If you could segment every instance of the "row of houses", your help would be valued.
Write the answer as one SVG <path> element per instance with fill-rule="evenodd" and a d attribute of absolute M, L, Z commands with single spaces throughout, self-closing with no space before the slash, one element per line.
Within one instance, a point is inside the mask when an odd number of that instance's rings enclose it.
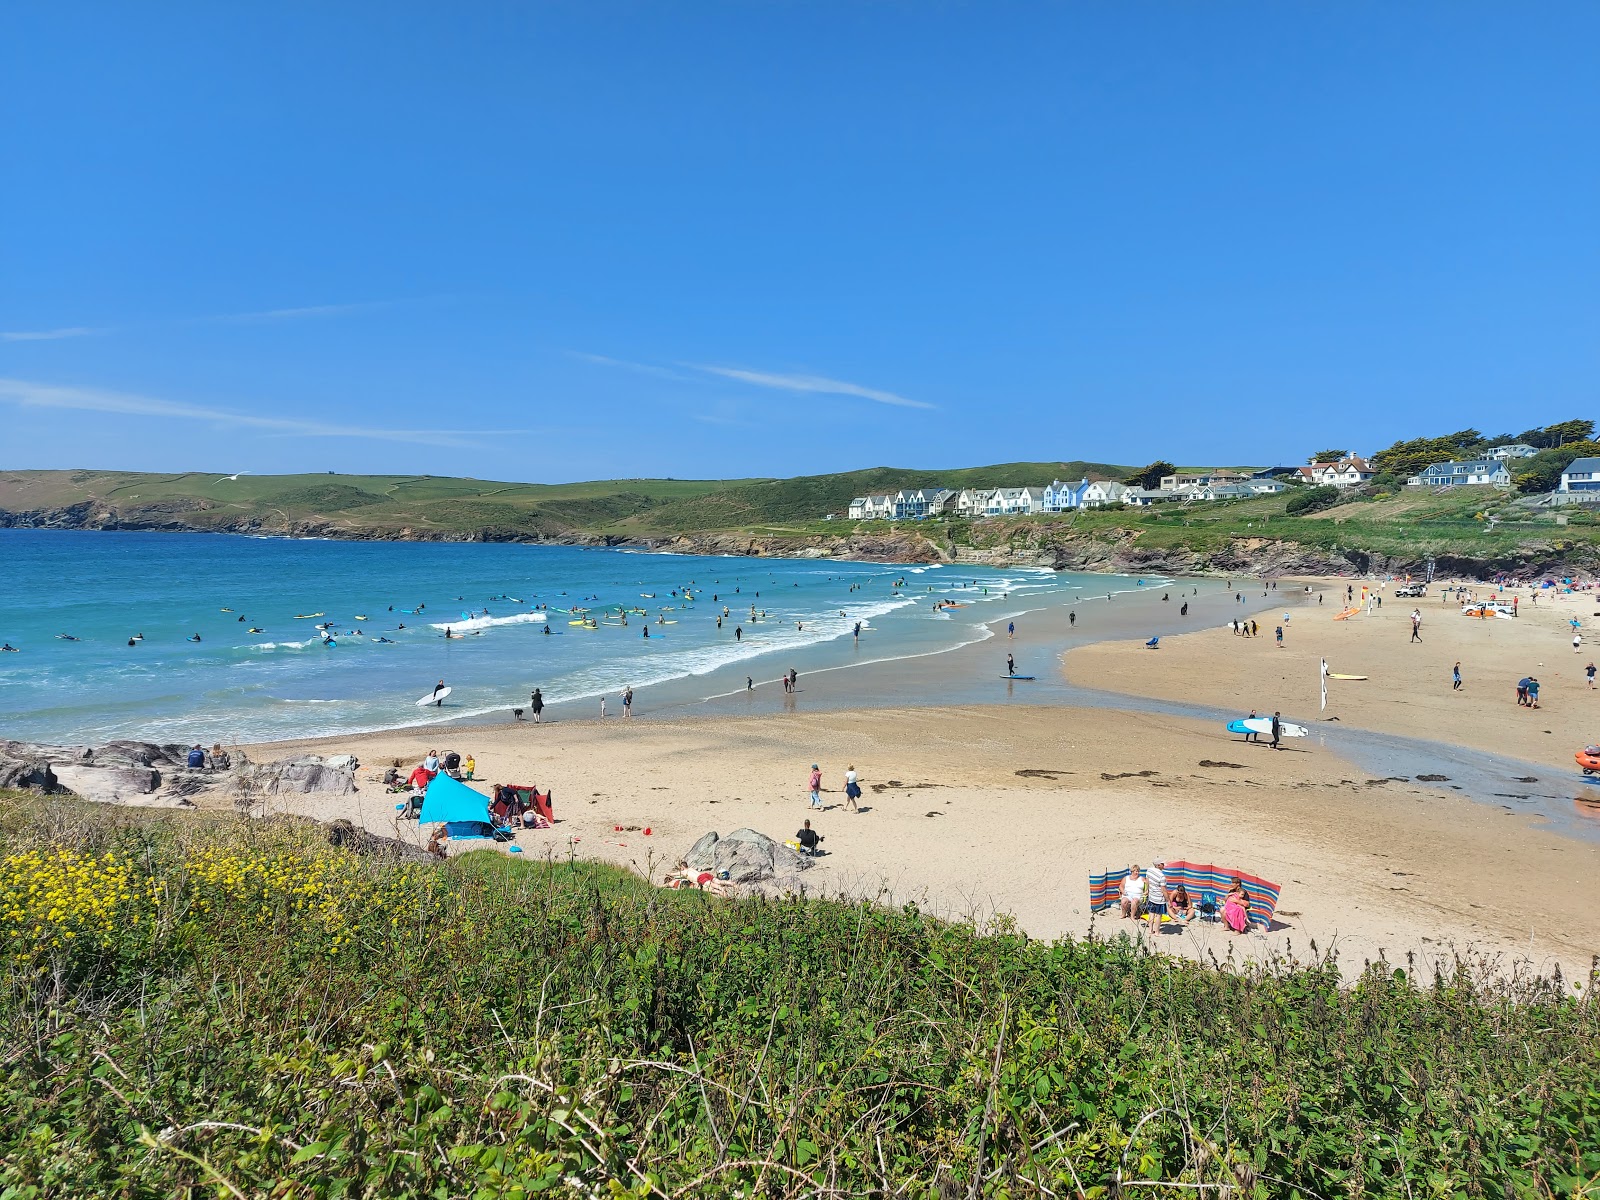
<path fill-rule="evenodd" d="M 982 488 L 953 489 L 939 488 L 903 489 L 895 493 L 874 494 L 853 498 L 847 513 L 851 520 L 918 520 L 936 517 L 976 517 L 1051 514 L 1118 503 L 1139 507 L 1170 501 L 1239 499 L 1284 491 L 1286 485 L 1274 479 L 1243 476 L 1240 482 L 1225 481 L 1167 486 L 1149 490 L 1109 480 L 1054 481 L 1045 487 Z"/>
<path fill-rule="evenodd" d="M 1291 483 L 1348 488 L 1368 483 L 1377 471 L 1367 459 L 1352 455 L 1335 460 L 1252 471 L 1235 469 L 1177 472 L 1162 477 L 1157 488 L 1147 489 L 1109 480 L 1055 481 L 1044 487 L 946 489 L 941 486 L 854 497 L 847 512 L 851 520 L 919 520 L 937 517 L 981 517 L 1060 513 L 1118 503 L 1139 507 L 1157 503 L 1244 499 L 1281 492 Z M 1538 453 L 1535 448 L 1519 443 L 1492 447 L 1478 460 L 1433 464 L 1407 482 L 1414 486 L 1436 487 L 1469 484 L 1511 486 L 1510 462 Z M 1564 476 L 1560 491 L 1593 491 L 1600 497 L 1600 459 L 1579 459 L 1569 469 L 1573 477 Z M 1587 470 L 1580 464 L 1595 464 Z"/>

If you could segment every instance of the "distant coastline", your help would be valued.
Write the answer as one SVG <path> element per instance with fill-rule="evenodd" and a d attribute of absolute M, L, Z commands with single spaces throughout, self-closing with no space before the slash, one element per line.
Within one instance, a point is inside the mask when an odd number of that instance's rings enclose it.
<path fill-rule="evenodd" d="M 1283 495 L 1150 510 L 1106 508 L 1048 516 L 890 521 L 816 518 L 818 512 L 843 510 L 856 492 L 926 478 L 932 473 L 882 469 L 785 480 L 617 480 L 552 486 L 426 476 L 230 476 L 90 471 L 0 471 L 0 528 L 211 533 L 350 541 L 511 543 L 622 548 L 653 552 L 915 564 L 932 562 L 1114 573 L 1309 575 L 1425 573 L 1431 560 L 1445 574 L 1478 578 L 1583 573 L 1600 568 L 1600 527 L 1585 513 L 1560 526 L 1558 518 L 1510 508 L 1486 522 L 1482 507 L 1505 500 L 1491 489 L 1456 487 L 1447 495 L 1374 498 L 1306 516 L 1287 514 Z M 1002 481 L 1093 464 L 1019 464 L 941 473 L 943 478 Z"/>

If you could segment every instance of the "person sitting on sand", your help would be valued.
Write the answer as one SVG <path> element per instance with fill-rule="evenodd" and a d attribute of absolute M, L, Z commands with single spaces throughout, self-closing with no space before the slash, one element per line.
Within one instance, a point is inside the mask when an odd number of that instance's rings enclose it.
<path fill-rule="evenodd" d="M 1250 924 L 1250 898 L 1240 879 L 1236 878 L 1224 898 L 1222 910 L 1222 918 L 1226 926 L 1235 934 L 1247 932 Z"/>
<path fill-rule="evenodd" d="M 1179 883 L 1168 899 L 1168 915 L 1180 931 L 1195 919 L 1196 911 L 1192 898 L 1183 884 Z"/>
<path fill-rule="evenodd" d="M 381 783 L 388 791 L 393 792 L 399 790 L 404 787 L 399 773 L 401 764 L 400 759 L 394 759 L 391 764 L 385 771 L 381 779 Z"/>
<path fill-rule="evenodd" d="M 796 839 L 800 844 L 802 853 L 814 857 L 819 854 L 819 844 L 824 838 L 816 833 L 812 828 L 810 820 L 806 819 L 802 828 L 796 834 Z"/>
<path fill-rule="evenodd" d="M 1122 917 L 1136 919 L 1140 916 L 1145 896 L 1146 884 L 1137 864 L 1132 864 L 1128 876 L 1122 881 L 1120 909 Z"/>

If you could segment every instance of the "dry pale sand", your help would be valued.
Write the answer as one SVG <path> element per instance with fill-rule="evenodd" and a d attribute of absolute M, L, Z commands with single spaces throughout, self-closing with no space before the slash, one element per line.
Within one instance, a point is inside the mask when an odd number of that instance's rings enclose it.
<path fill-rule="evenodd" d="M 1583 669 L 1590 660 L 1600 661 L 1600 639 L 1573 652 L 1571 617 L 1600 633 L 1600 597 L 1585 593 L 1542 597 L 1535 606 L 1524 588 L 1517 619 L 1468 619 L 1456 603 L 1442 604 L 1438 593 L 1416 601 L 1387 596 L 1377 613 L 1334 621 L 1347 580 L 1324 580 L 1325 603 L 1293 609 L 1282 650 L 1276 647 L 1272 631 L 1282 618 L 1281 610 L 1258 617 L 1261 637 L 1246 640 L 1221 627 L 1162 639 L 1159 650 L 1149 651 L 1137 642 L 1104 642 L 1076 648 L 1064 657 L 1069 678 L 1108 690 L 1208 705 L 1244 714 L 1251 708 L 1269 714 L 1276 709 L 1301 722 L 1337 716 L 1342 724 L 1458 745 L 1575 772 L 1573 752 L 1600 737 L 1600 692 L 1588 689 Z M 1331 672 L 1369 676 L 1366 681 L 1329 680 L 1329 708 L 1319 710 L 1319 661 L 1326 657 Z M 1529 674 L 1539 679 L 1541 708 L 1534 710 L 1516 705 L 1516 682 Z M 1422 612 L 1421 643 L 1410 642 L 1410 615 L 1415 608 Z M 1452 691 L 1451 672 L 1454 662 L 1461 662 L 1464 687 Z M 1494 593 L 1480 585 L 1473 589 L 1481 599 Z"/>
<path fill-rule="evenodd" d="M 657 879 L 702 832 L 747 826 L 787 839 L 810 814 L 829 852 L 806 876 L 815 892 L 873 897 L 955 917 L 1009 914 L 1030 934 L 1046 938 L 1089 930 L 1089 871 L 1168 855 L 1248 869 L 1283 884 L 1279 930 L 1234 939 L 1213 925 L 1158 939 L 1164 949 L 1197 955 L 1262 957 L 1290 946 L 1296 955 L 1337 945 L 1347 971 L 1380 954 L 1436 960 L 1460 950 L 1586 973 L 1600 914 L 1593 878 L 1597 848 L 1543 833 L 1520 818 L 1412 784 L 1370 781 L 1325 751 L 1281 753 L 1219 740 L 1210 724 L 1089 709 L 970 707 L 652 721 L 562 722 L 451 730 L 450 747 L 477 755 L 478 779 L 553 787 L 558 828 L 517 835 L 525 854 L 563 858 L 570 854 L 632 866 Z M 417 824 L 394 822 L 393 798 L 365 779 L 394 757 L 409 765 L 441 742 L 437 731 L 405 731 L 253 748 L 255 758 L 306 752 L 356 752 L 363 761 L 363 788 L 356 796 L 286 798 L 277 811 L 356 820 L 374 831 L 418 840 Z M 813 761 L 825 769 L 827 812 L 809 813 L 803 783 Z M 842 808 L 842 773 L 853 762 L 867 789 L 859 816 Z M 1102 913 L 1098 930 L 1131 929 L 1131 924 Z"/>

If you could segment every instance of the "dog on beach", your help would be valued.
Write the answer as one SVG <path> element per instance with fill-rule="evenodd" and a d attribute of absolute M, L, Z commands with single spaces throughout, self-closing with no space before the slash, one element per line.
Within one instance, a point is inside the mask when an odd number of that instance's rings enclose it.
<path fill-rule="evenodd" d="M 524 720 L 524 714 L 525 710 L 522 708 L 512 708 L 512 712 L 515 720 L 520 722 Z"/>

